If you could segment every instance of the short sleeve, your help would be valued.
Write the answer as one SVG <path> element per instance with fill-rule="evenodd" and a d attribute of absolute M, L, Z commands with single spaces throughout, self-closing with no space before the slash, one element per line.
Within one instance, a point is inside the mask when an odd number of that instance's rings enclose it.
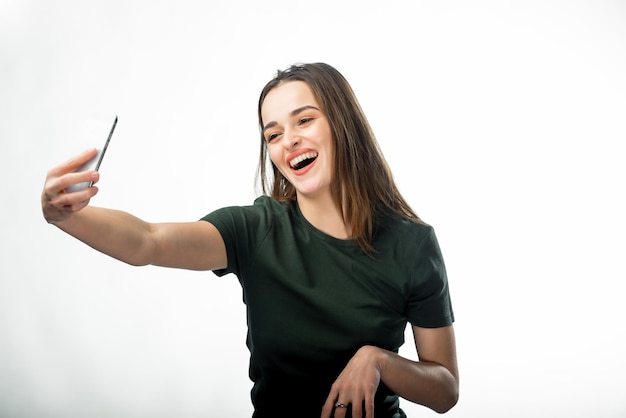
<path fill-rule="evenodd" d="M 421 239 L 415 251 L 413 268 L 410 274 L 410 290 L 407 305 L 407 319 L 415 326 L 427 328 L 435 328 L 451 325 L 454 321 L 454 316 L 449 291 L 446 269 L 439 245 L 433 228 L 428 225 L 426 234 Z"/>
<path fill-rule="evenodd" d="M 222 276 L 231 272 L 241 278 L 249 265 L 257 247 L 271 226 L 273 213 L 277 210 L 277 203 L 267 196 L 263 196 L 256 199 L 253 206 L 235 206 L 218 209 L 201 218 L 202 221 L 206 221 L 215 226 L 221 235 L 225 245 L 227 254 L 227 268 L 213 271 L 216 275 Z"/>

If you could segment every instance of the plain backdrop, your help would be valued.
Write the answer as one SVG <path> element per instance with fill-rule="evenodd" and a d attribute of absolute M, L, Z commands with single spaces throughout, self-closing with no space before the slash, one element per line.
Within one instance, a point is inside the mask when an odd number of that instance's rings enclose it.
<path fill-rule="evenodd" d="M 250 417 L 245 311 L 236 277 L 218 278 L 211 273 L 128 266 L 94 251 L 42 220 L 39 198 L 47 170 L 92 144 L 76 149 L 83 122 L 91 114 L 118 114 L 119 123 L 101 170 L 100 192 L 91 204 L 126 210 L 148 221 L 190 221 L 224 205 L 250 205 L 258 192 L 255 183 L 259 139 L 255 109 L 261 87 L 279 70 L 293 63 L 323 61 L 335 66 L 349 79 L 374 129 L 402 193 L 425 221 L 435 226 L 447 265 L 455 312 L 462 395 L 449 417 L 625 417 L 626 341 L 624 295 L 625 265 L 624 141 L 626 137 L 626 3 L 618 0 L 432 1 L 212 1 L 164 0 L 86 1 L 0 0 L 0 248 L 0 418 L 139 418 Z M 402 402 L 410 418 L 437 415 L 423 407 Z M 409 338 L 401 353 L 417 358 Z"/>

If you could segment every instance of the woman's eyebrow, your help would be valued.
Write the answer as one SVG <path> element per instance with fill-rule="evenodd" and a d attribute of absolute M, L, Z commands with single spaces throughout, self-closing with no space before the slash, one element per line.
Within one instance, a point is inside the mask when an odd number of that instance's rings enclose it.
<path fill-rule="evenodd" d="M 292 117 L 296 116 L 301 113 L 307 110 L 311 109 L 315 110 L 320 111 L 320 109 L 314 106 L 310 105 L 307 105 L 300 107 L 291 111 L 289 115 Z M 273 121 L 266 124 L 263 129 L 263 132 L 277 125 L 277 122 Z"/>
<path fill-rule="evenodd" d="M 309 109 L 313 109 L 318 111 L 321 110 L 316 107 L 311 105 L 305 105 L 290 112 L 290 116 L 295 116 L 304 111 Z"/>

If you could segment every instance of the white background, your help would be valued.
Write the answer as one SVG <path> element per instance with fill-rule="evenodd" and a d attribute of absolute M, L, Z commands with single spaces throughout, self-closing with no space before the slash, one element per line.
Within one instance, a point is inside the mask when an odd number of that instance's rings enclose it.
<path fill-rule="evenodd" d="M 52 1 L 0 0 L 0 222 L 0 417 L 167 418 L 250 416 L 244 307 L 236 277 L 145 267 L 130 267 L 98 253 L 44 222 L 40 212 L 39 195 L 47 170 L 81 150 L 72 147 L 85 116 L 94 112 L 119 114 L 118 127 L 101 170 L 100 193 L 91 204 L 123 209 L 150 221 L 188 221 L 226 205 L 250 204 L 256 195 L 254 180 L 258 153 L 256 106 L 259 91 L 278 69 L 297 62 L 327 61 L 350 80 L 373 126 L 403 194 L 425 221 L 435 226 L 446 259 L 455 311 L 462 384 L 460 401 L 449 417 L 625 417 L 625 266 L 624 142 L 626 135 L 626 3 L 622 1 L 313 1 Z M 410 417 L 437 415 L 424 407 L 402 403 Z M 409 343 L 402 353 L 415 358 Z"/>

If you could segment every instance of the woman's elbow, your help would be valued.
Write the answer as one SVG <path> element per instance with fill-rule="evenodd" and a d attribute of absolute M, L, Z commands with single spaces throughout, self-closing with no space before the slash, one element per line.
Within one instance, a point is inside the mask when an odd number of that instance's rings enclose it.
<path fill-rule="evenodd" d="M 457 384 L 455 387 L 447 392 L 442 398 L 440 402 L 435 406 L 433 408 L 434 411 L 440 414 L 444 414 L 454 407 L 457 403 L 459 398 L 459 389 Z"/>

